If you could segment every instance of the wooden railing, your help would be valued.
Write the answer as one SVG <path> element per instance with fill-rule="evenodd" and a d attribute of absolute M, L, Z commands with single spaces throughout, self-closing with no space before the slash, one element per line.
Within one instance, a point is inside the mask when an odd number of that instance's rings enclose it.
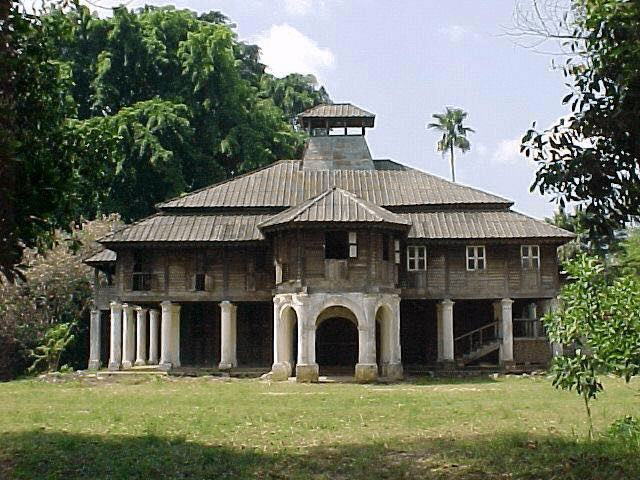
<path fill-rule="evenodd" d="M 546 336 L 546 332 L 542 323 L 539 319 L 515 318 L 513 320 L 513 338 L 540 338 Z"/>
<path fill-rule="evenodd" d="M 493 322 L 466 333 L 458 337 L 454 338 L 454 350 L 457 357 L 471 352 L 480 348 L 490 342 L 498 340 L 498 322 Z"/>

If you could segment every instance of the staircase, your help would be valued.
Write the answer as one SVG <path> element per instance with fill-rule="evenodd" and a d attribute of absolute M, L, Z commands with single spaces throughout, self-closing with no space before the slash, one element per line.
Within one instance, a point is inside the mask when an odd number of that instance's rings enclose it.
<path fill-rule="evenodd" d="M 472 331 L 466 333 L 454 339 L 455 350 L 456 354 L 456 362 L 463 367 L 469 363 L 479 359 L 492 352 L 500 348 L 501 342 L 497 335 L 498 329 L 498 322 L 493 322 Z"/>

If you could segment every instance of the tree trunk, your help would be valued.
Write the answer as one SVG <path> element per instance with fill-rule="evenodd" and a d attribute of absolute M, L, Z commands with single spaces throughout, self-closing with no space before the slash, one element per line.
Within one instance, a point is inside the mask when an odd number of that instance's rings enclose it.
<path fill-rule="evenodd" d="M 454 159 L 454 149 L 453 144 L 450 148 L 450 158 L 451 172 L 452 180 L 455 184 L 456 181 L 455 178 Z"/>

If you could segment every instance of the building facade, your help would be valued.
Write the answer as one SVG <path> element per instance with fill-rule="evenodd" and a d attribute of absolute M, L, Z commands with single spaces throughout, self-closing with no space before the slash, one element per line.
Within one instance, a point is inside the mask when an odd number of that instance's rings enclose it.
<path fill-rule="evenodd" d="M 373 160 L 365 139 L 366 129 L 374 126 L 374 115 L 350 104 L 320 105 L 300 115 L 300 124 L 311 134 L 301 160 L 285 160 L 157 205 L 157 213 L 100 239 L 106 250 L 85 261 L 96 268 L 95 309 L 92 313 L 90 368 L 126 369 L 136 365 L 155 365 L 167 369 L 186 365 L 221 368 L 256 367 L 271 371 L 275 380 L 296 376 L 299 381 L 317 381 L 322 368 L 339 367 L 352 371 L 358 381 L 402 377 L 405 368 L 416 365 L 469 365 L 483 361 L 504 366 L 545 364 L 552 354 L 538 317 L 553 306 L 559 287 L 557 247 L 573 238 L 569 232 L 510 210 L 513 203 L 497 196 L 451 182 L 389 160 Z"/>

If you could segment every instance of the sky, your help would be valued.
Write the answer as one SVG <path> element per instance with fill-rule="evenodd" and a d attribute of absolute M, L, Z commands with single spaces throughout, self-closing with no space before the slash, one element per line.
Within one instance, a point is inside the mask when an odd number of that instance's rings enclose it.
<path fill-rule="evenodd" d="M 512 26 L 516 0 L 259 0 L 205 0 L 145 1 L 131 0 L 125 4 L 133 9 L 145 4 L 170 5 L 200 12 L 217 10 L 229 17 L 240 40 L 261 46 L 263 62 L 273 75 L 282 76 L 294 72 L 315 75 L 336 103 L 352 103 L 376 115 L 375 128 L 367 130 L 367 140 L 374 159 L 389 159 L 450 180 L 449 160 L 436 151 L 439 134 L 424 127 L 432 120 L 432 114 L 443 112 L 446 106 L 461 108 L 468 113 L 465 124 L 476 131 L 468 136 L 472 149 L 463 155 L 456 151 L 456 181 L 515 201 L 514 210 L 539 218 L 551 217 L 556 207 L 551 198 L 528 192 L 537 167 L 519 153 L 520 140 L 535 120 L 538 128 L 545 128 L 569 111 L 560 102 L 568 92 L 562 72 L 552 67 L 552 57 L 517 45 L 515 38 L 506 34 Z M 99 0 L 101 6 L 111 5 L 110 0 Z"/>

